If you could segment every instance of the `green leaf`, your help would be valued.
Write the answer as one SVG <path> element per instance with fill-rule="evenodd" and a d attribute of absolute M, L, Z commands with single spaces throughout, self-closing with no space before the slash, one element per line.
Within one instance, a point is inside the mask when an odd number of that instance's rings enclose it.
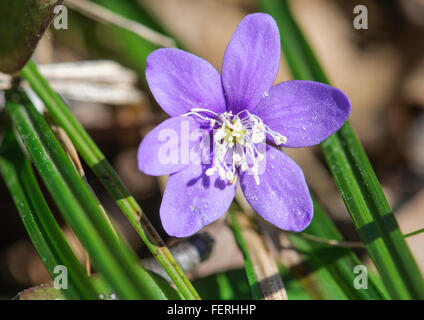
<path fill-rule="evenodd" d="M 63 291 L 69 299 L 96 299 L 97 295 L 96 291 L 89 281 L 84 269 L 72 251 L 56 221 L 48 207 L 46 202 L 41 192 L 30 164 L 20 147 L 12 130 L 8 127 L 5 133 L 0 150 L 0 171 L 9 190 L 25 227 L 33 244 L 46 268 L 52 278 L 58 275 L 54 273 L 55 266 L 62 265 L 66 266 L 68 271 L 69 285 L 68 289 Z"/>
<path fill-rule="evenodd" d="M 9 73 L 13 73 L 18 71 L 24 66 L 31 56 L 36 46 L 55 15 L 54 8 L 58 5 L 62 4 L 64 0 L 2 0 L 0 3 L 0 72 Z"/>
<path fill-rule="evenodd" d="M 365 152 L 351 126 L 347 121 L 339 131 L 320 145 L 347 208 L 358 231 L 359 235 L 382 278 L 384 283 L 392 298 L 399 299 L 424 299 L 424 281 L 405 241 L 402 236 L 398 225 Z M 285 0 L 258 0 L 264 10 L 274 16 L 281 32 L 283 52 L 295 79 L 312 80 L 329 83 L 312 50 L 309 46 L 295 20 Z"/>
<path fill-rule="evenodd" d="M 63 128 L 85 161 L 93 171 L 111 195 L 151 252 L 168 274 L 182 294 L 185 299 L 201 299 L 196 291 L 148 219 L 144 214 L 132 195 L 129 192 L 101 151 L 72 113 L 69 110 L 60 97 L 56 94 L 43 77 L 39 73 L 34 63 L 30 61 L 22 70 L 22 76 L 27 79 L 33 89 L 45 104 L 55 122 Z"/>
<path fill-rule="evenodd" d="M 46 122 L 23 93 L 9 90 L 6 94 L 6 109 L 14 124 L 39 173 L 57 206 L 68 223 L 87 250 L 95 266 L 116 291 L 118 296 L 123 299 L 165 299 L 166 295 L 151 276 L 143 269 L 139 267 L 135 256 L 121 236 L 116 237 L 115 231 L 111 226 L 109 221 L 104 215 L 95 196 L 77 172 L 52 132 Z"/>

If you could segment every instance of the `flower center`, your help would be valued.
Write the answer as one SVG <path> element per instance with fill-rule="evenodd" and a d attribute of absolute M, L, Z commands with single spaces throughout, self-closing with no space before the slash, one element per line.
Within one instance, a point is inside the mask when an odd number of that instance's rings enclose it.
<path fill-rule="evenodd" d="M 214 155 L 214 161 L 213 166 L 206 170 L 206 175 L 210 176 L 217 171 L 223 180 L 228 180 L 232 185 L 236 180 L 236 168 L 240 168 L 243 173 L 251 168 L 256 184 L 260 185 L 259 172 L 259 163 L 265 158 L 266 144 L 265 145 L 267 134 L 271 137 L 276 145 L 286 144 L 287 138 L 279 133 L 272 130 L 257 116 L 245 110 L 235 114 L 230 111 L 219 114 L 207 109 L 199 108 L 194 108 L 184 116 L 194 115 L 208 122 L 211 129 L 213 129 Z"/>

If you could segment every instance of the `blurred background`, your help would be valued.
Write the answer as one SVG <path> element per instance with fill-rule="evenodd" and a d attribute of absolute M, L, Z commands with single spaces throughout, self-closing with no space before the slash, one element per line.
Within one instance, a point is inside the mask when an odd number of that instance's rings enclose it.
<path fill-rule="evenodd" d="M 179 47 L 192 52 L 209 61 L 220 71 L 225 48 L 234 30 L 245 15 L 260 10 L 256 0 L 93 0 L 111 11 L 93 13 L 85 0 L 64 1 L 68 11 L 68 29 L 58 29 L 52 25 L 39 44 L 34 57 L 39 64 L 42 72 L 62 96 L 108 158 L 163 237 L 172 245 L 176 241 L 166 236 L 161 227 L 158 215 L 162 191 L 167 179 L 147 176 L 138 171 L 136 160 L 137 147 L 145 134 L 167 117 L 151 97 L 144 78 L 145 57 L 156 47 L 128 30 L 134 25 L 128 25 L 126 29 L 108 23 L 115 13 L 152 28 L 175 40 Z M 320 60 L 333 85 L 341 89 L 350 97 L 352 104 L 351 121 L 365 148 L 404 233 L 424 228 L 424 0 L 291 0 L 291 6 L 298 21 Z M 10 299 L 23 289 L 49 281 L 49 277 L 30 242 L 5 185 L 0 179 L 0 298 Z M 308 182 L 320 202 L 349 241 L 358 240 L 357 234 L 318 148 L 286 150 L 304 170 Z M 243 261 L 224 219 L 207 226 L 206 230 L 215 243 L 210 257 L 191 272 L 191 278 L 212 274 L 219 271 L 241 269 Z M 101 185 L 85 167 L 89 183 L 119 227 L 142 258 L 149 256 L 141 241 Z M 420 267 L 424 273 L 424 233 L 407 239 Z M 368 12 L 368 29 L 356 30 L 353 25 L 355 5 L 366 5 Z M 280 71 L 276 82 L 290 80 L 290 74 L 282 58 Z M 75 239 L 72 244 L 82 260 L 85 254 Z M 369 263 L 364 250 L 358 249 L 357 254 Z M 7 87 L 7 79 L 0 75 L 0 86 Z M 277 250 L 274 254 L 283 259 L 284 253 Z M 74 239 L 72 232 L 67 230 L 68 239 Z"/>

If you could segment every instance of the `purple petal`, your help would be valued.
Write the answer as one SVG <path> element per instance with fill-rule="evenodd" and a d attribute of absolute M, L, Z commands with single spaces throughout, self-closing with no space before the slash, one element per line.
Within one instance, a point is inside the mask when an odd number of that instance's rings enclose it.
<path fill-rule="evenodd" d="M 177 237 L 184 237 L 192 235 L 204 226 L 216 220 L 227 211 L 234 197 L 236 184 L 231 185 L 226 182 L 222 181 L 217 173 L 211 176 L 206 176 L 205 171 L 207 167 L 200 165 L 192 165 L 183 170 L 170 176 L 166 187 L 164 193 L 160 211 L 160 215 L 163 227 L 169 235 Z"/>
<path fill-rule="evenodd" d="M 305 147 L 315 145 L 320 143 L 338 130 L 348 118 L 350 111 L 350 102 L 346 95 L 338 89 L 322 83 L 310 81 L 293 80 L 281 83 L 272 87 L 269 92 L 268 96 L 264 97 L 253 112 L 257 115 L 272 129 L 287 137 L 287 143 L 282 146 L 286 147 Z"/>
<path fill-rule="evenodd" d="M 200 163 L 200 156 L 204 154 L 200 147 L 202 142 L 210 144 L 209 132 L 200 128 L 200 124 L 196 120 L 189 116 L 173 117 L 166 120 L 146 135 L 139 146 L 138 153 L 138 164 L 140 171 L 150 175 L 156 176 L 170 174 L 179 171 L 193 163 Z"/>
<path fill-rule="evenodd" d="M 309 224 L 313 215 L 313 206 L 311 197 L 308 190 L 302 170 L 295 162 L 282 152 L 274 148 L 270 147 L 266 154 L 266 158 L 260 163 L 266 162 L 263 173 L 259 175 L 260 183 L 258 186 L 255 182 L 254 176 L 247 171 L 242 173 L 240 177 L 240 183 L 245 196 L 249 203 L 262 218 L 283 230 L 294 231 L 303 231 Z"/>
<path fill-rule="evenodd" d="M 167 48 L 157 50 L 148 56 L 146 63 L 146 77 L 149 87 L 160 106 L 171 116 L 178 116 L 188 112 L 193 108 L 204 108 L 218 112 L 225 112 L 225 100 L 223 94 L 220 76 L 216 69 L 208 62 L 194 55 L 178 49 L 171 49 Z"/>
<path fill-rule="evenodd" d="M 278 28 L 273 18 L 267 14 L 259 13 L 246 16 L 242 21 L 233 35 L 226 49 L 222 67 L 222 82 L 227 103 L 227 109 L 231 110 L 235 113 L 245 109 L 251 109 L 255 107 L 264 94 L 272 85 L 276 78 L 278 72 L 280 60 L 280 38 Z"/>

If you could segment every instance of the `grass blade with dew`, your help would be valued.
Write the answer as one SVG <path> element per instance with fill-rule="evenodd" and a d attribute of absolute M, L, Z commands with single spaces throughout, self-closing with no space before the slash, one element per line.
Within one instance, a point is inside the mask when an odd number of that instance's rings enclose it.
<path fill-rule="evenodd" d="M 115 231 L 111 227 L 100 208 L 96 198 L 79 174 L 62 148 L 44 119 L 22 92 L 14 91 L 7 91 L 6 96 L 6 109 L 12 120 L 41 177 L 60 211 L 81 242 L 88 251 L 94 265 L 116 291 L 119 298 L 124 299 L 166 299 L 166 296 L 157 283 L 144 269 L 140 268 L 134 254 L 121 236 L 117 237 Z"/>
<path fill-rule="evenodd" d="M 321 144 L 321 148 L 345 203 L 361 239 L 381 276 L 384 283 L 392 298 L 397 299 L 424 299 L 424 281 L 413 257 L 400 231 L 399 227 L 365 152 L 348 120 L 340 130 Z M 270 13 L 276 20 L 282 36 L 282 50 L 294 78 L 304 80 L 311 80 L 329 83 L 327 78 L 296 22 L 289 7 L 288 2 L 284 0 L 258 0 L 264 11 Z"/>
<path fill-rule="evenodd" d="M 52 279 L 56 277 L 55 268 L 59 265 L 66 266 L 68 274 L 69 281 L 67 289 L 62 291 L 68 299 L 96 299 L 98 296 L 94 287 L 91 283 L 84 269 L 78 260 L 67 242 L 60 228 L 52 214 L 43 196 L 36 179 L 30 163 L 24 154 L 12 130 L 9 126 L 6 130 L 0 149 L 0 171 L 9 190 L 27 232 L 35 248 Z"/>
<path fill-rule="evenodd" d="M 201 299 L 196 291 L 162 240 L 159 235 L 143 212 L 134 198 L 129 192 L 119 177 L 101 151 L 69 109 L 38 71 L 34 63 L 31 60 L 21 71 L 22 76 L 28 81 L 32 88 L 44 103 L 54 121 L 64 129 L 82 157 L 103 184 L 154 256 L 166 271 L 177 287 L 185 299 Z"/>

